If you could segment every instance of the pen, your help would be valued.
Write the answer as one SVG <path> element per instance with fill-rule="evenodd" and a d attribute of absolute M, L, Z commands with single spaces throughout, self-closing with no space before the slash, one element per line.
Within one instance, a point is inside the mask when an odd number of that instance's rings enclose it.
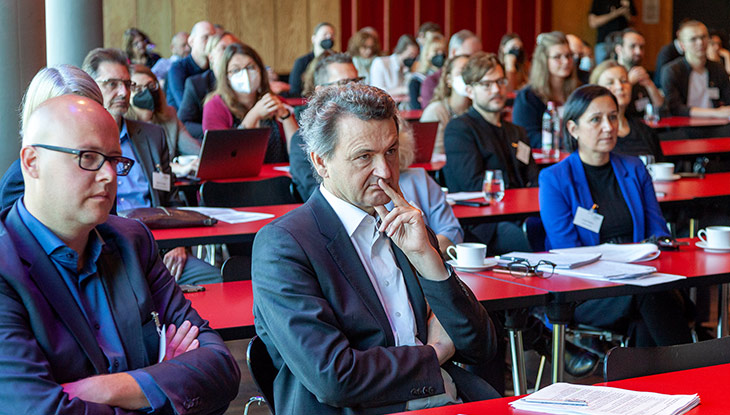
<path fill-rule="evenodd" d="M 458 200 L 454 202 L 457 205 L 469 206 L 474 207 L 484 207 L 489 206 L 489 202 L 469 201 L 464 201 Z"/>
<path fill-rule="evenodd" d="M 541 404 L 556 405 L 581 406 L 588 406 L 587 402 L 582 400 L 578 400 L 570 399 L 566 400 L 552 399 L 542 399 L 526 398 L 522 398 L 523 401 L 529 403 Z"/>

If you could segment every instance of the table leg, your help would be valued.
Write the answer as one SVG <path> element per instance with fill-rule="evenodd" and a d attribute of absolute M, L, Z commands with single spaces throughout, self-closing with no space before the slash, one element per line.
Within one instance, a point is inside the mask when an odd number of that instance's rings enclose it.
<path fill-rule="evenodd" d="M 526 372 L 525 368 L 524 349 L 523 344 L 522 331 L 513 329 L 508 329 L 511 356 L 512 360 L 512 371 L 514 394 L 517 396 L 527 393 Z"/>
<path fill-rule="evenodd" d="M 563 323 L 553 323 L 553 335 L 552 340 L 553 344 L 552 353 L 553 351 L 552 360 L 552 383 L 562 382 L 564 378 L 564 364 L 565 342 L 565 329 L 566 325 Z"/>
<path fill-rule="evenodd" d="M 718 306 L 719 308 L 718 316 L 717 337 L 719 338 L 724 337 L 728 335 L 728 298 L 730 291 L 730 284 L 722 284 L 718 286 L 719 296 Z"/>

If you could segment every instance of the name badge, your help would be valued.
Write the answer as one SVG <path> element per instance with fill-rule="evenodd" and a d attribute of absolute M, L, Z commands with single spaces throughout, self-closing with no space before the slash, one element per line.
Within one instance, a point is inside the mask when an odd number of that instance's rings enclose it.
<path fill-rule="evenodd" d="M 517 145 L 516 154 L 516 159 L 524 164 L 529 164 L 531 153 L 531 148 L 526 144 L 522 141 L 518 141 Z"/>
<path fill-rule="evenodd" d="M 719 88 L 717 87 L 711 87 L 709 88 L 708 89 L 708 93 L 709 99 L 715 100 L 720 99 L 720 95 Z"/>
<path fill-rule="evenodd" d="M 153 178 L 152 176 L 153 182 L 153 189 L 167 192 L 171 192 L 171 175 L 166 173 L 158 172 L 153 172 Z"/>
<path fill-rule="evenodd" d="M 647 104 L 649 104 L 650 101 L 648 97 L 642 97 L 644 98 L 637 99 L 635 102 L 635 108 L 637 112 L 644 112 L 646 108 Z"/>
<path fill-rule="evenodd" d="M 604 217 L 603 215 L 599 214 L 594 211 L 583 208 L 579 206 L 577 209 L 574 219 L 573 224 L 588 230 L 595 233 L 599 233 Z"/>

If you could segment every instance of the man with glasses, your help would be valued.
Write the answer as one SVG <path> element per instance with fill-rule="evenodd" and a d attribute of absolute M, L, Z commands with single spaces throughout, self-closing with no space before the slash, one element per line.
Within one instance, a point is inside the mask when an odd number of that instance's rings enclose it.
<path fill-rule="evenodd" d="M 685 54 L 661 68 L 656 68 L 661 71 L 662 88 L 665 94 L 666 105 L 672 115 L 698 117 L 730 117 L 730 81 L 721 63 L 708 60 L 706 55 L 709 38 L 708 30 L 704 24 L 695 20 L 690 20 L 682 24 L 678 31 L 678 39 Z"/>
<path fill-rule="evenodd" d="M 485 170 L 502 170 L 505 188 L 516 188 L 537 186 L 539 172 L 532 155 L 527 136 L 524 129 L 502 119 L 502 112 L 505 106 L 507 81 L 503 67 L 494 54 L 479 52 L 470 58 L 462 71 L 462 76 L 467 86 L 467 93 L 472 102 L 471 108 L 464 114 L 451 120 L 445 128 L 444 139 L 447 162 L 443 170 L 446 184 L 450 192 L 465 192 L 482 191 Z M 466 240 L 475 239 L 487 244 L 491 256 L 513 251 L 529 251 L 530 247 L 519 225 L 512 222 L 501 222 L 466 227 Z"/>
<path fill-rule="evenodd" d="M 0 249 L 3 253 L 0 269 L 0 362 L 0 402 L 8 413 L 125 413 L 137 410 L 168 414 L 194 410 L 198 413 L 222 413 L 237 393 L 240 374 L 234 359 L 221 339 L 189 305 L 159 258 L 151 233 L 138 222 L 109 215 L 116 193 L 117 177 L 128 174 L 135 163 L 122 155 L 115 120 L 97 102 L 74 95 L 65 95 L 47 100 L 34 111 L 24 128 L 20 162 L 25 183 L 25 195 L 0 215 Z"/>
<path fill-rule="evenodd" d="M 173 178 L 170 166 L 170 157 L 164 130 L 160 126 L 124 118 L 130 106 L 131 90 L 133 86 L 125 53 L 119 50 L 98 48 L 89 52 L 85 58 L 82 68 L 99 84 L 104 100 L 104 105 L 117 123 L 122 155 L 136 162 L 127 175 L 117 179 L 117 211 L 122 212 L 141 207 L 169 206 L 172 192 Z M 189 254 L 184 247 L 177 247 L 165 253 L 164 261 L 177 281 L 182 284 L 191 284 L 212 283 L 221 281 L 220 273 L 213 268 Z"/>

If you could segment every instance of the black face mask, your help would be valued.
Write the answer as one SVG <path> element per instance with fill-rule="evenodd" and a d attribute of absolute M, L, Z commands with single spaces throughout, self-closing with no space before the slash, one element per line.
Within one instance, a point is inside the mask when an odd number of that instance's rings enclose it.
<path fill-rule="evenodd" d="M 514 49 L 510 49 L 507 53 L 515 56 L 518 63 L 523 63 L 525 59 L 524 51 L 522 49 L 516 48 L 512 48 Z"/>
<path fill-rule="evenodd" d="M 136 107 L 142 109 L 154 111 L 155 107 L 154 98 L 151 91 L 148 89 L 144 89 L 143 91 L 136 94 L 132 99 L 132 104 Z"/>
<path fill-rule="evenodd" d="M 409 68 L 415 63 L 416 59 L 417 58 L 407 58 L 403 60 L 404 65 Z"/>
<path fill-rule="evenodd" d="M 442 67 L 445 62 L 446 57 L 445 54 L 438 54 L 434 56 L 433 56 L 431 60 L 431 62 L 435 67 L 440 68 Z"/>
<path fill-rule="evenodd" d="M 334 41 L 331 39 L 324 39 L 320 42 L 320 46 L 325 50 L 330 50 L 334 45 Z"/>

